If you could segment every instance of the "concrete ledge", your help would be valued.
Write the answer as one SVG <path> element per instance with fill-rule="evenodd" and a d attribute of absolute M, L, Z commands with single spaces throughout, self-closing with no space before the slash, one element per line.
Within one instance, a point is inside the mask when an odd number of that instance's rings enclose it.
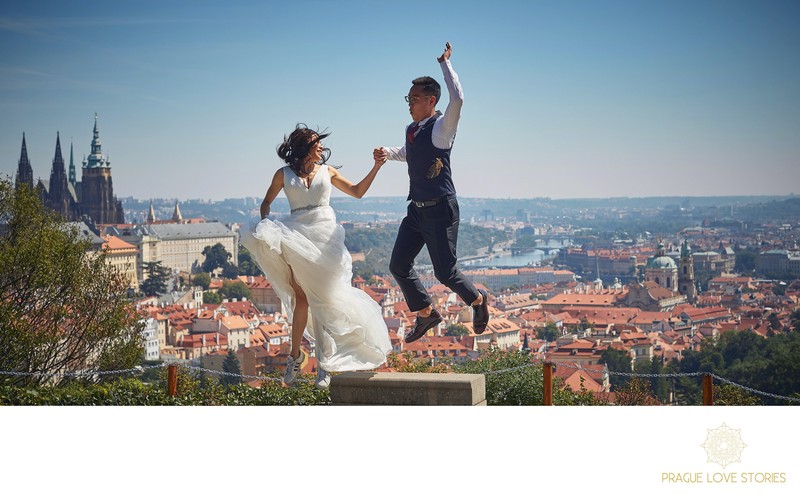
<path fill-rule="evenodd" d="M 458 374 L 371 372 L 346 372 L 333 376 L 330 385 L 330 397 L 333 404 L 338 405 L 486 405 L 485 388 L 485 377 L 481 374 Z"/>

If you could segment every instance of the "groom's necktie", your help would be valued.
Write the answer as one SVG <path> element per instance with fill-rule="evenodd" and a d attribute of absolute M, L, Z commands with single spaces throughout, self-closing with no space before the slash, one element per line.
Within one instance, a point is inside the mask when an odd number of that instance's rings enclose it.
<path fill-rule="evenodd" d="M 414 135 L 417 130 L 418 130 L 420 126 L 419 123 L 418 123 L 413 126 L 409 128 L 407 135 L 408 141 L 410 144 L 413 143 L 414 139 Z"/>

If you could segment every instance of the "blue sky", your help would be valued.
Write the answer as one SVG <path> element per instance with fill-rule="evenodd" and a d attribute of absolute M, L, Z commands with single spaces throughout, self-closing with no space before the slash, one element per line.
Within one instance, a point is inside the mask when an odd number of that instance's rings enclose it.
<path fill-rule="evenodd" d="M 24 130 L 35 177 L 48 178 L 58 130 L 67 156 L 73 140 L 77 166 L 89 150 L 95 111 L 105 152 L 110 156 L 117 196 L 217 199 L 263 195 L 272 174 L 281 164 L 274 149 L 298 121 L 330 130 L 331 161 L 355 182 L 369 170 L 373 146 L 400 145 L 409 116 L 403 98 L 415 76 L 442 77 L 436 59 L 448 39 L 454 47 L 452 61 L 464 87 L 465 103 L 451 162 L 458 194 L 469 197 L 602 197 L 609 196 L 789 194 L 800 190 L 800 3 L 791 1 L 663 1 L 399 2 L 353 1 L 260 2 L 146 1 L 124 2 L 5 1 L 0 9 L 0 173 L 15 173 Z M 367 196 L 407 195 L 406 166 L 390 162 L 383 168 Z"/>

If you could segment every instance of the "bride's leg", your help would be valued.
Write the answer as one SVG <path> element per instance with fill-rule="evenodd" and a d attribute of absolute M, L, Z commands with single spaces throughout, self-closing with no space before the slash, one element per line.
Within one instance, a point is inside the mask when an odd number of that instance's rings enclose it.
<path fill-rule="evenodd" d="M 296 359 L 300 356 L 301 350 L 301 341 L 308 319 L 308 301 L 305 293 L 297 283 L 292 274 L 291 281 L 291 285 L 294 291 L 295 301 L 295 305 L 293 315 L 291 335 L 291 343 L 292 341 L 291 354 L 292 358 Z"/>

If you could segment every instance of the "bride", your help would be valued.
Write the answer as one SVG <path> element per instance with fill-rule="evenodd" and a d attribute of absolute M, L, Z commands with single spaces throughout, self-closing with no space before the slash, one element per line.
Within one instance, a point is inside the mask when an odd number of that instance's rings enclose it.
<path fill-rule="evenodd" d="M 332 186 L 353 197 L 360 198 L 365 194 L 386 159 L 385 155 L 375 154 L 373 167 L 363 180 L 355 184 L 343 177 L 337 169 L 325 164 L 331 151 L 323 147 L 322 140 L 328 136 L 299 124 L 278 148 L 277 153 L 287 164 L 275 173 L 260 208 L 261 220 L 251 233 L 243 233 L 242 242 L 264 272 L 292 317 L 291 348 L 283 378 L 286 385 L 294 383 L 305 360 L 305 355 L 301 350 L 301 339 L 305 331 L 315 343 L 318 362 L 317 388 L 326 388 L 330 382 L 329 372 L 373 369 L 382 365 L 391 349 L 388 333 L 379 305 L 364 292 L 351 286 L 352 270 L 351 257 L 344 244 L 344 229 L 337 223 L 333 209 L 329 205 Z M 285 193 L 291 209 L 291 214 L 279 220 L 267 218 L 272 203 L 282 189 Z"/>

